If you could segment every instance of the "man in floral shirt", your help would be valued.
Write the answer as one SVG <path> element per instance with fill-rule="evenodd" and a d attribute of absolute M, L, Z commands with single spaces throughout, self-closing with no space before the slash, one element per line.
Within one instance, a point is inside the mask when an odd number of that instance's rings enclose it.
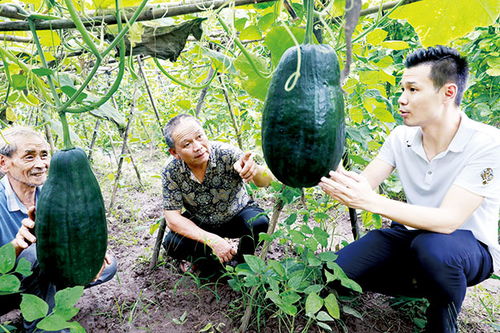
<path fill-rule="evenodd" d="M 244 254 L 254 254 L 260 232 L 266 232 L 269 221 L 263 210 L 254 203 L 246 192 L 244 183 L 252 181 L 258 186 L 268 186 L 272 178 L 263 167 L 255 163 L 250 152 L 244 153 L 236 147 L 220 142 L 210 142 L 198 120 L 190 115 L 182 114 L 171 119 L 165 128 L 164 134 L 171 154 L 175 158 L 169 161 L 162 174 L 164 213 L 170 231 L 166 236 L 163 243 L 168 255 L 180 260 L 180 269 L 185 272 L 190 269 L 198 268 L 202 274 L 220 271 L 222 263 L 237 263 L 242 262 Z M 226 238 L 240 238 L 237 250 Z M 183 207 L 185 212 L 181 213 Z"/>

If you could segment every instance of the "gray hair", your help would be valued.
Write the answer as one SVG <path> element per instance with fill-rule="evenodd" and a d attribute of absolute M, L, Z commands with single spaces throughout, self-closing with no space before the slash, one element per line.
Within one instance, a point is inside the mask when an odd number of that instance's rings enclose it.
<path fill-rule="evenodd" d="M 5 156 L 10 157 L 17 151 L 17 146 L 14 139 L 17 137 L 24 137 L 28 136 L 33 137 L 37 137 L 45 141 L 46 141 L 44 137 L 40 134 L 32 129 L 28 127 L 19 126 L 15 126 L 5 130 L 1 133 L 0 140 L 0 154 Z"/>
<path fill-rule="evenodd" d="M 191 115 L 187 114 L 180 114 L 170 119 L 168 123 L 165 126 L 163 132 L 166 142 L 169 148 L 175 148 L 175 143 L 172 137 L 172 135 L 175 129 L 181 122 L 182 121 L 186 119 L 191 119 L 195 121 L 199 124 L 201 125 L 201 124 L 198 119 Z"/>

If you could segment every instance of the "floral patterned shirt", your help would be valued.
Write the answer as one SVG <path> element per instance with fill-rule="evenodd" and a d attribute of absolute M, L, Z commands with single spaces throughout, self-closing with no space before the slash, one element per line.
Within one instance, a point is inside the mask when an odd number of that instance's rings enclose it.
<path fill-rule="evenodd" d="M 228 144 L 220 142 L 210 142 L 210 154 L 206 173 L 202 183 L 197 179 L 186 164 L 181 160 L 172 158 L 167 164 L 162 174 L 163 192 L 163 206 L 165 210 L 179 210 L 183 207 L 197 220 L 204 224 L 215 226 L 220 226 L 231 219 L 249 203 L 250 199 L 240 175 L 234 170 L 233 165 L 243 154 L 241 150 Z"/>

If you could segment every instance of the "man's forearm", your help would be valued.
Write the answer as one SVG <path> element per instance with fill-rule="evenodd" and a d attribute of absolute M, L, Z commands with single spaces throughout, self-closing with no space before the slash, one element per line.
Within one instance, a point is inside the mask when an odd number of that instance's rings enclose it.
<path fill-rule="evenodd" d="M 450 233 L 456 230 L 463 222 L 460 217 L 455 216 L 455 214 L 444 208 L 434 208 L 414 205 L 399 201 L 393 200 L 377 194 L 377 199 L 365 209 L 374 213 L 379 214 L 394 221 L 398 222 L 407 226 L 423 230 L 441 233 Z"/>
<path fill-rule="evenodd" d="M 166 221 L 170 230 L 183 236 L 196 241 L 210 246 L 211 242 L 213 242 L 218 236 L 212 233 L 210 233 L 201 228 L 189 219 L 179 214 L 178 216 L 173 216 L 165 214 Z"/>

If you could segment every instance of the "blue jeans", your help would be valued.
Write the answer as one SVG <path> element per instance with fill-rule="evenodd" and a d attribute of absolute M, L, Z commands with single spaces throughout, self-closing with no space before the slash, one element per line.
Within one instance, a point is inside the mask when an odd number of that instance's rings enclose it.
<path fill-rule="evenodd" d="M 27 260 L 31 263 L 32 274 L 27 277 L 21 277 L 21 293 L 32 294 L 37 296 L 44 300 L 49 306 L 49 314 L 55 305 L 54 301 L 54 297 L 57 291 L 55 285 L 49 281 L 45 275 L 40 270 L 37 259 L 36 252 L 36 245 L 34 244 L 22 251 L 17 260 L 23 258 Z M 20 294 L 13 294 L 15 295 L 0 296 L 1 303 L 0 310 L 0 314 L 5 313 L 19 307 L 21 296 Z M 105 268 L 99 279 L 88 284 L 85 288 L 92 287 L 108 281 L 115 275 L 117 268 L 116 260 L 113 257 L 110 265 Z M 29 333 L 34 332 L 44 332 L 40 330 L 36 330 L 36 324 L 40 321 L 39 320 L 31 322 L 24 321 L 23 324 L 25 332 Z M 69 332 L 69 328 L 68 330 L 57 331 L 59 332 Z"/>
<path fill-rule="evenodd" d="M 486 246 L 477 240 L 469 230 L 457 230 L 450 234 L 445 234 L 416 230 L 409 230 L 400 224 L 393 222 L 390 229 L 373 230 L 363 237 L 340 250 L 336 261 L 350 278 L 359 283 L 363 289 L 394 296 L 399 295 L 427 298 L 430 303 L 427 314 L 427 332 L 457 332 L 457 317 L 466 293 L 466 288 L 479 283 L 488 278 L 493 270 L 492 258 Z"/>
<path fill-rule="evenodd" d="M 258 237 L 259 233 L 266 232 L 269 224 L 269 220 L 262 209 L 256 206 L 248 205 L 229 221 L 220 226 L 214 227 L 206 225 L 201 225 L 199 221 L 194 220 L 189 213 L 184 213 L 183 216 L 190 219 L 196 224 L 206 231 L 216 234 L 222 237 L 235 238 L 240 238 L 238 249 L 235 259 L 239 262 L 243 262 L 243 254 L 254 254 L 258 241 Z M 164 238 L 163 245 L 168 255 L 176 259 L 184 259 L 196 263 L 202 273 L 209 275 L 213 272 L 224 270 L 219 261 L 215 258 L 210 247 L 171 231 Z"/>

